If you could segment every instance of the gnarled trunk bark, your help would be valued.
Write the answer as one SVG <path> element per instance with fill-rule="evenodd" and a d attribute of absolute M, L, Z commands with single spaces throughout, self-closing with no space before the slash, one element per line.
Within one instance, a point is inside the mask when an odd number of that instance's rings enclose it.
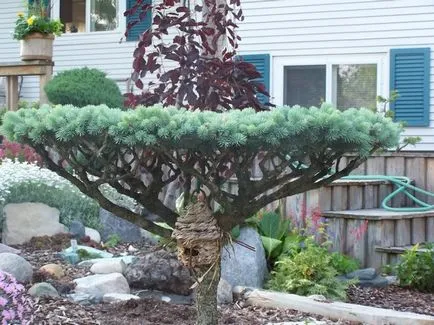
<path fill-rule="evenodd" d="M 202 280 L 197 289 L 196 296 L 197 318 L 197 325 L 217 325 L 219 316 L 217 306 L 217 291 L 218 285 L 220 278 L 220 260 L 211 269 L 208 267 L 201 267 L 198 275 L 203 276 Z"/>

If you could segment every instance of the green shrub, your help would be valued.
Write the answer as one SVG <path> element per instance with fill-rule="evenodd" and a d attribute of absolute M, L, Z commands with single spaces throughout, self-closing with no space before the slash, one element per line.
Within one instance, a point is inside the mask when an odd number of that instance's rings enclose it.
<path fill-rule="evenodd" d="M 342 254 L 338 252 L 335 252 L 331 253 L 331 259 L 330 261 L 332 266 L 335 268 L 339 275 L 342 275 L 347 274 L 356 270 L 360 268 L 360 262 L 357 260 L 351 257 Z"/>
<path fill-rule="evenodd" d="M 8 110 L 4 107 L 0 107 L 0 126 L 2 123 L 3 117 L 4 115 L 7 111 Z"/>
<path fill-rule="evenodd" d="M 116 83 L 112 80 L 107 78 L 104 72 L 96 69 L 85 68 L 75 69 L 65 71 L 58 74 L 44 86 L 48 98 L 51 103 L 65 105 L 70 104 L 77 107 L 82 107 L 88 105 L 97 105 L 104 104 L 112 108 L 118 108 L 123 107 L 123 97 Z"/>
<path fill-rule="evenodd" d="M 397 277 L 401 286 L 414 288 L 424 292 L 434 292 L 434 246 L 433 244 L 425 246 L 423 251 L 417 251 L 421 248 L 418 244 L 413 247 L 402 254 L 400 263 L 397 266 Z"/>
<path fill-rule="evenodd" d="M 104 244 L 104 246 L 111 248 L 116 247 L 122 240 L 122 238 L 117 234 L 110 234 L 112 235 L 108 236 L 107 240 Z"/>
<path fill-rule="evenodd" d="M 55 173 L 49 170 L 30 163 L 22 163 L 7 159 L 0 162 L 0 219 L 4 216 L 2 211 L 4 206 L 9 203 L 36 202 L 43 203 L 56 208 L 60 211 L 60 222 L 68 226 L 73 219 L 80 219 L 87 227 L 99 228 L 99 207 L 97 203 L 82 193 L 73 185 L 67 180 L 62 178 Z M 0 231 L 2 222 L 0 221 Z"/>
<path fill-rule="evenodd" d="M 267 285 L 273 290 L 282 291 L 305 296 L 316 294 L 323 295 L 328 298 L 344 300 L 346 297 L 346 290 L 351 282 L 346 282 L 335 279 L 339 272 L 332 266 L 331 255 L 326 248 L 317 245 L 311 237 L 305 240 L 305 248 L 293 254 L 286 255 L 282 255 L 276 263 L 276 268 L 271 273 L 271 278 Z"/>
<path fill-rule="evenodd" d="M 75 219 L 82 221 L 85 226 L 93 228 L 99 228 L 99 207 L 96 202 L 78 191 L 73 191 L 69 188 L 63 188 L 51 186 L 40 182 L 20 182 L 8 188 L 9 192 L 3 204 L 13 203 L 32 202 L 44 203 L 49 206 L 56 208 L 60 211 L 60 222 L 67 226 Z"/>

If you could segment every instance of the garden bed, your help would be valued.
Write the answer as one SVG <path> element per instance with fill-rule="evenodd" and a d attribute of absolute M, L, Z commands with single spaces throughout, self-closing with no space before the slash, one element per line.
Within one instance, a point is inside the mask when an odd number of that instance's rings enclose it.
<path fill-rule="evenodd" d="M 84 306 L 73 303 L 65 299 L 56 299 L 42 298 L 35 300 L 36 311 L 34 324 L 78 324 L 82 325 L 105 324 L 165 324 L 190 325 L 195 323 L 195 308 L 191 305 L 177 305 L 163 302 L 156 299 L 142 299 L 138 301 L 134 301 L 112 304 L 101 304 Z M 349 302 L 357 304 L 434 315 L 434 294 L 425 294 L 395 287 L 381 289 L 359 288 L 355 287 L 349 290 Z M 262 308 L 244 305 L 242 300 L 234 304 L 220 307 L 221 324 L 243 324 L 256 325 L 289 321 L 320 320 L 325 321 L 321 316 L 315 316 L 288 309 Z M 37 270 L 42 264 L 53 263 L 61 263 L 66 274 L 65 282 L 83 276 L 90 271 L 85 268 L 77 268 L 62 261 L 55 255 L 59 248 L 54 245 L 50 248 L 44 247 L 37 249 L 31 245 L 20 245 L 21 253 Z M 141 250 L 135 253 L 139 255 L 154 249 L 152 246 L 136 245 Z M 113 253 L 119 253 L 127 250 L 128 245 L 120 245 L 109 250 Z M 328 324 L 349 324 L 349 322 L 337 322 L 329 320 L 325 320 Z"/>

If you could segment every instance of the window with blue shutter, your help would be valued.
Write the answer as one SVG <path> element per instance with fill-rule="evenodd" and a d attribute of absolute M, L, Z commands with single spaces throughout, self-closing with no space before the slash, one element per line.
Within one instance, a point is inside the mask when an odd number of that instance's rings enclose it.
<path fill-rule="evenodd" d="M 390 55 L 391 60 L 390 65 L 390 89 L 397 91 L 399 96 L 396 101 L 391 103 L 391 109 L 394 113 L 395 120 L 405 122 L 406 126 L 429 126 L 430 100 L 430 48 L 412 48 L 410 49 L 395 49 L 391 50 Z"/>
<path fill-rule="evenodd" d="M 270 87 L 270 54 L 255 54 L 253 55 L 244 55 L 240 56 L 242 60 L 250 63 L 254 65 L 259 73 L 261 74 L 261 77 L 256 80 L 264 84 L 269 93 Z M 260 102 L 264 104 L 270 102 L 270 99 L 262 94 L 258 94 L 257 97 Z"/>
<path fill-rule="evenodd" d="M 138 41 L 140 35 L 150 27 L 152 22 L 152 16 L 151 11 L 148 11 L 144 20 L 136 24 L 129 30 L 128 34 L 127 41 Z M 133 21 L 137 20 L 139 16 L 137 11 L 134 16 L 127 16 L 127 24 L 132 21 Z M 131 8 L 136 2 L 136 0 L 126 0 L 127 2 L 127 9 Z M 144 3 L 152 3 L 152 0 L 145 0 Z"/>

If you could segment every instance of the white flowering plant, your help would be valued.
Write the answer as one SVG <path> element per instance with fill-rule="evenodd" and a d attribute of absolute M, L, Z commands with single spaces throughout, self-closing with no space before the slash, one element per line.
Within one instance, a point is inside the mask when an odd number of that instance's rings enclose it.
<path fill-rule="evenodd" d="M 44 203 L 60 210 L 60 222 L 68 226 L 72 220 L 79 219 L 87 226 L 95 228 L 99 228 L 99 206 L 95 201 L 82 193 L 71 183 L 50 170 L 40 167 L 33 163 L 13 161 L 8 158 L 0 162 L 0 212 L 4 205 L 10 203 L 33 202 Z"/>
<path fill-rule="evenodd" d="M 5 205 L 9 203 L 32 202 L 40 202 L 56 208 L 60 211 L 60 222 L 68 226 L 72 220 L 77 219 L 81 220 L 86 226 L 99 229 L 99 206 L 95 201 L 79 191 L 79 189 L 67 180 L 46 168 L 39 167 L 36 163 L 21 162 L 14 160 L 6 159 L 0 161 L 0 218 L 2 214 L 1 211 Z M 120 205 L 132 210 L 138 207 L 136 202 L 132 199 L 118 193 L 112 188 L 106 184 L 101 186 L 102 191 L 108 199 Z"/>

